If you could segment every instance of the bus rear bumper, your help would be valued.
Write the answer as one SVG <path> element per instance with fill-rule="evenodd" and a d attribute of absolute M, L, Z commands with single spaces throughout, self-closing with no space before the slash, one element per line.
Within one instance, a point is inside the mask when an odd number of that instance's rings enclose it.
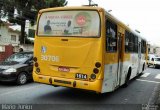
<path fill-rule="evenodd" d="M 47 84 L 55 86 L 59 86 L 68 87 L 81 89 L 93 91 L 100 93 L 101 93 L 102 84 L 102 80 L 97 80 L 90 82 L 92 81 L 86 81 L 73 79 L 69 79 L 57 77 L 53 77 L 49 76 L 39 75 L 35 73 L 33 74 L 33 78 L 35 82 Z"/>

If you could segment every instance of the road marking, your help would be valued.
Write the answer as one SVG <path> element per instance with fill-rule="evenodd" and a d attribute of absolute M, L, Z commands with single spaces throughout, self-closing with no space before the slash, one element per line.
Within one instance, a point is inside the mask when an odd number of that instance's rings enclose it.
<path fill-rule="evenodd" d="M 146 73 L 141 76 L 142 77 L 146 77 L 152 73 Z"/>
<path fill-rule="evenodd" d="M 147 80 L 137 79 L 136 80 L 144 82 L 149 82 L 156 83 L 160 83 L 160 82 Z"/>
<path fill-rule="evenodd" d="M 160 74 L 157 74 L 159 75 L 155 75 L 157 76 L 154 78 L 159 79 L 160 79 Z"/>
<path fill-rule="evenodd" d="M 8 94 L 13 94 L 18 92 L 25 91 L 31 89 L 33 89 L 34 91 L 34 89 L 42 86 L 42 84 L 38 85 L 33 86 L 35 87 L 30 87 L 23 89 L 25 88 L 13 91 L 7 92 L 0 94 L 0 98 L 2 96 L 10 95 Z"/>

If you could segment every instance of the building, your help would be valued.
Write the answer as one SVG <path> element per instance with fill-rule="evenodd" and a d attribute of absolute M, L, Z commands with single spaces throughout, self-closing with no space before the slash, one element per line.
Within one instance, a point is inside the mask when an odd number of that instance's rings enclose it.
<path fill-rule="evenodd" d="M 4 46 L 8 45 L 12 45 L 14 47 L 18 47 L 20 43 L 19 41 L 20 33 L 21 35 L 20 30 L 21 29 L 14 28 L 16 27 L 11 26 L 11 24 L 4 22 L 0 25 L 0 44 L 1 48 Z"/>
<path fill-rule="evenodd" d="M 25 30 L 27 34 L 28 39 L 34 42 L 35 35 L 36 25 L 37 24 L 31 25 L 31 23 L 27 20 L 26 19 L 26 23 L 25 27 L 26 25 Z"/>
<path fill-rule="evenodd" d="M 160 58 L 160 47 L 156 47 L 155 51 L 156 51 L 157 56 L 159 56 Z"/>
<path fill-rule="evenodd" d="M 20 34 L 21 34 L 19 30 L 14 28 L 15 27 L 12 27 L 10 23 L 5 22 L 1 22 L 0 27 L 0 61 L 9 56 L 15 52 L 18 52 L 19 48 L 19 44 L 20 44 L 19 40 Z"/>
<path fill-rule="evenodd" d="M 149 54 L 153 54 L 157 56 L 160 56 L 160 47 L 156 45 L 149 45 Z"/>

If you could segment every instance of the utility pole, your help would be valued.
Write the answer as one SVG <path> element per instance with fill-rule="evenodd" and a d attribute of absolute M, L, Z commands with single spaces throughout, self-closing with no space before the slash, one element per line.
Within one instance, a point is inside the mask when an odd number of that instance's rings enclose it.
<path fill-rule="evenodd" d="M 91 1 L 93 0 L 89 0 L 89 7 L 91 5 Z"/>

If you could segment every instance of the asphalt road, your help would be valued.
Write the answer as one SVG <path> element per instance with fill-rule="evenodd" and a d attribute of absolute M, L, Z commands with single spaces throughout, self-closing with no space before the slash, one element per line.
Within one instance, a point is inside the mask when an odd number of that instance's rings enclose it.
<path fill-rule="evenodd" d="M 150 104 L 151 105 L 160 104 L 158 97 L 159 97 L 160 89 L 160 69 L 155 69 L 151 67 L 146 70 L 142 76 L 138 77 L 130 82 L 130 85 L 126 88 L 120 88 L 115 91 L 111 93 L 107 93 L 100 95 L 94 93 L 81 90 L 74 89 L 62 87 L 54 87 L 49 85 L 45 85 L 32 82 L 22 86 L 17 86 L 16 84 L 8 83 L 0 83 L 0 104 L 44 104 L 63 105 L 58 107 L 66 108 L 65 105 L 69 105 L 72 109 L 73 105 L 77 105 L 79 109 L 79 105 L 87 105 L 88 107 L 98 105 L 98 108 L 102 107 L 99 105 L 107 106 L 107 105 L 111 108 L 116 106 L 116 107 L 120 109 L 121 107 L 123 110 L 126 109 L 122 107 L 127 106 L 138 106 L 142 108 L 142 106 Z M 134 110 L 137 108 L 131 108 Z M 126 110 L 128 110 L 127 107 Z"/>

